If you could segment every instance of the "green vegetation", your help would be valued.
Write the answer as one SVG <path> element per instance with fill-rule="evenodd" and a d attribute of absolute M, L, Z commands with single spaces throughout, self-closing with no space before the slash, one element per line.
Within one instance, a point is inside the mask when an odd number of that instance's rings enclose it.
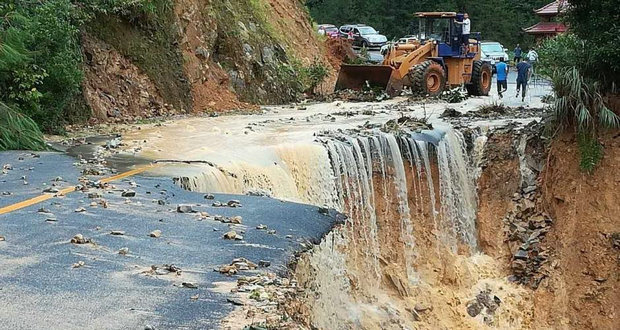
<path fill-rule="evenodd" d="M 617 50 L 617 45 L 620 40 L 620 26 L 614 23 L 620 11 L 615 1 L 574 0 L 566 18 L 570 25 L 572 33 L 562 35 L 546 41 L 539 50 L 541 72 L 551 78 L 555 95 L 552 106 L 554 110 L 554 125 L 561 129 L 573 129 L 577 134 L 581 160 L 581 168 L 590 174 L 603 156 L 603 147 L 597 139 L 601 130 L 620 128 L 620 117 L 610 109 L 606 101 L 606 96 L 617 93 L 616 87 L 620 80 L 620 55 Z"/>
<path fill-rule="evenodd" d="M 306 66 L 302 65 L 299 61 L 295 61 L 294 68 L 297 74 L 297 78 L 301 84 L 301 91 L 310 93 L 314 93 L 317 87 L 324 81 L 328 74 L 328 70 L 324 63 L 320 59 L 316 58 L 313 62 Z"/>
<path fill-rule="evenodd" d="M 84 16 L 70 0 L 56 0 L 41 2 L 10 0 L 0 4 L 0 40 L 4 41 L 0 48 L 0 101 L 20 110 L 26 115 L 30 117 L 46 131 L 57 131 L 65 121 L 67 108 L 73 98 L 79 93 L 82 74 L 80 69 L 81 57 L 78 41 L 79 25 L 83 22 Z"/>
<path fill-rule="evenodd" d="M 149 76 L 166 102 L 173 105 L 177 108 L 187 110 L 191 109 L 190 86 L 183 73 L 183 59 L 178 47 L 177 27 L 175 23 L 172 0 L 142 0 L 138 1 L 122 0 L 117 0 L 116 5 L 107 10 L 99 8 L 85 29 L 93 35 L 111 45 L 122 54 L 128 58 Z"/>
<path fill-rule="evenodd" d="M 82 70 L 82 54 L 80 48 L 80 30 L 96 17 L 103 15 L 116 14 L 131 20 L 149 23 L 161 15 L 161 2 L 166 0 L 52 0 L 42 1 L 20 0 L 3 0 L 0 7 L 0 101 L 33 119 L 46 132 L 61 133 L 65 124 L 89 118 L 89 110 L 85 105 L 81 94 Z M 153 29 L 159 28 L 153 25 Z"/>
<path fill-rule="evenodd" d="M 358 23 L 362 23 L 371 25 L 389 38 L 398 38 L 416 31 L 417 27 L 413 14 L 420 11 L 457 11 L 469 13 L 472 21 L 472 31 L 481 32 L 483 39 L 498 41 L 504 44 L 507 48 L 512 49 L 519 43 L 527 48 L 534 41 L 520 29 L 533 25 L 539 20 L 534 14 L 532 10 L 541 7 L 552 0 L 528 0 L 516 1 L 494 0 L 431 0 L 409 1 L 383 0 L 306 0 L 307 5 L 314 20 L 321 24 L 328 23 L 338 25 Z"/>
<path fill-rule="evenodd" d="M 603 147 L 599 141 L 590 137 L 589 135 L 582 133 L 578 134 L 578 145 L 580 156 L 580 166 L 581 170 L 589 174 L 592 174 L 597 164 L 599 163 L 603 156 Z"/>
<path fill-rule="evenodd" d="M 0 102 L 0 151 L 11 150 L 45 150 L 46 146 L 43 139 L 43 135 L 36 123 L 26 116 L 12 109 L 8 106 Z"/>

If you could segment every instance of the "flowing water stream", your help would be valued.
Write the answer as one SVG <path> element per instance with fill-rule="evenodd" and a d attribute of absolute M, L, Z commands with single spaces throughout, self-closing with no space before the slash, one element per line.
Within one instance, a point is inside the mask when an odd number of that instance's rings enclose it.
<path fill-rule="evenodd" d="M 154 127 L 134 135 L 134 141 L 148 140 L 140 156 L 155 159 L 175 157 L 181 160 L 200 160 L 209 162 L 163 167 L 160 174 L 174 175 L 181 186 L 192 191 L 267 194 L 274 197 L 334 208 L 348 216 L 346 223 L 328 235 L 321 244 L 298 265 L 297 279 L 307 290 L 304 302 L 308 307 L 307 320 L 322 329 L 379 328 L 413 328 L 416 317 L 410 308 L 417 304 L 446 303 L 447 310 L 434 310 L 429 324 L 446 327 L 465 324 L 474 328 L 478 325 L 512 326 L 526 319 L 515 306 L 523 303 L 519 292 L 502 279 L 494 260 L 479 253 L 476 225 L 477 199 L 475 180 L 479 174 L 480 158 L 486 139 L 483 133 L 473 137 L 473 151 L 469 155 L 463 134 L 444 123 L 434 120 L 432 129 L 415 128 L 381 129 L 379 124 L 398 117 L 398 113 L 380 108 L 372 114 L 335 119 L 318 106 L 303 114 L 277 115 L 255 123 L 256 117 L 240 117 L 232 124 L 229 118 L 177 121 L 167 127 Z M 477 320 L 468 318 L 459 306 L 483 289 L 498 291 L 510 317 L 502 319 L 487 315 Z M 182 142 L 173 137 L 184 135 Z M 360 105 L 360 110 L 373 105 Z"/>

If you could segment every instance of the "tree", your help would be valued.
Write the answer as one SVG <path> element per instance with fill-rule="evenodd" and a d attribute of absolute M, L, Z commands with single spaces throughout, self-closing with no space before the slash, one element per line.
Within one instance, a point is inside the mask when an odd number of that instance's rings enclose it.
<path fill-rule="evenodd" d="M 525 45 L 534 41 L 522 31 L 522 28 L 533 24 L 539 19 L 533 14 L 533 9 L 541 7 L 551 0 L 425 0 L 415 1 L 381 0 L 307 0 L 307 5 L 314 20 L 320 23 L 329 23 L 339 25 L 354 23 L 363 23 L 371 25 L 391 39 L 401 37 L 414 31 L 416 25 L 413 13 L 421 11 L 449 11 L 468 12 L 472 18 L 472 31 L 481 32 L 483 39 L 498 41 L 510 48 L 517 43 Z"/>
<path fill-rule="evenodd" d="M 606 89 L 610 89 L 615 85 L 620 84 L 620 53 L 619 49 L 620 41 L 620 6 L 617 0 L 571 0 L 566 19 L 570 27 L 570 31 L 585 43 L 588 54 L 595 60 L 590 62 L 590 67 L 581 70 L 583 74 L 600 79 Z"/>

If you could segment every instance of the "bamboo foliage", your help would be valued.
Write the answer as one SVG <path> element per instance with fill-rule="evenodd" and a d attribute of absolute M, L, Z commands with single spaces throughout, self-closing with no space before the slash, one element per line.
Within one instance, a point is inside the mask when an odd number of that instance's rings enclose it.
<path fill-rule="evenodd" d="M 582 76 L 577 68 L 573 67 L 558 70 L 552 75 L 554 90 L 556 95 L 554 107 L 554 114 L 556 119 L 559 124 L 566 126 L 576 123 L 579 131 L 594 133 L 599 126 L 605 128 L 620 128 L 620 117 L 606 106 L 601 90 L 600 83 L 595 81 L 589 81 Z"/>
<path fill-rule="evenodd" d="M 28 117 L 12 109 L 3 103 L 0 103 L 0 151 L 9 150 L 43 150 L 47 149 L 42 132 L 34 121 Z"/>

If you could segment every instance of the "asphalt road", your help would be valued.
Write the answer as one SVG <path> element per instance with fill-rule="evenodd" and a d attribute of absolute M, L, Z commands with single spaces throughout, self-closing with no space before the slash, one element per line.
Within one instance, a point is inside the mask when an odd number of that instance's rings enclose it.
<path fill-rule="evenodd" d="M 316 242 L 335 224 L 335 213 L 329 216 L 320 214 L 317 207 L 285 202 L 265 197 L 235 196 L 215 194 L 215 200 L 223 202 L 235 199 L 242 203 L 242 208 L 213 207 L 203 194 L 184 191 L 172 183 L 171 178 L 137 176 L 112 183 L 116 188 L 102 193 L 109 207 L 89 206 L 92 201 L 85 192 L 75 192 L 61 198 L 55 197 L 42 203 L 0 216 L 0 235 L 6 239 L 0 242 L 0 323 L 4 329 L 143 329 L 147 325 L 160 329 L 180 328 L 189 329 L 214 329 L 233 306 L 226 301 L 230 294 L 213 291 L 217 282 L 237 280 L 213 271 L 214 267 L 230 263 L 233 258 L 244 257 L 254 262 L 265 259 L 273 264 L 266 271 L 283 272 L 287 270 L 286 265 L 294 253 L 306 247 L 309 241 Z M 13 168 L 0 176 L 0 207 L 36 196 L 53 183 L 65 186 L 77 184 L 79 173 L 71 157 L 57 153 L 2 152 L 0 156 L 0 165 L 11 164 Z M 229 225 L 212 220 L 198 220 L 198 214 L 176 213 L 176 206 L 181 203 L 193 205 L 193 209 L 215 215 L 243 217 L 243 225 L 236 225 L 235 230 L 244 234 L 244 241 L 223 240 L 222 235 L 230 229 Z M 182 269 L 181 275 L 146 276 L 145 272 L 153 265 L 172 264 Z M 92 239 L 96 244 L 73 244 L 69 241 L 76 233 Z M 133 189 L 137 196 L 129 198 L 120 197 L 123 189 Z M 277 231 L 275 235 L 256 229 L 259 223 Z M 184 288 L 181 282 L 191 282 L 198 285 L 198 289 Z M 152 230 L 162 230 L 161 238 L 148 237 Z M 129 248 L 129 253 L 123 256 L 117 252 L 122 248 Z M 123 236 L 110 235 L 111 231 L 125 231 Z M 71 268 L 78 261 L 86 263 L 83 267 Z M 86 208 L 86 212 L 74 212 L 81 207 Z M 50 213 L 37 212 L 41 207 Z M 56 218 L 55 222 L 45 221 L 49 218 Z M 64 181 L 54 181 L 60 175 Z M 22 176 L 26 176 L 27 184 L 23 183 Z M 189 298 L 196 295 L 200 297 L 196 300 Z"/>

